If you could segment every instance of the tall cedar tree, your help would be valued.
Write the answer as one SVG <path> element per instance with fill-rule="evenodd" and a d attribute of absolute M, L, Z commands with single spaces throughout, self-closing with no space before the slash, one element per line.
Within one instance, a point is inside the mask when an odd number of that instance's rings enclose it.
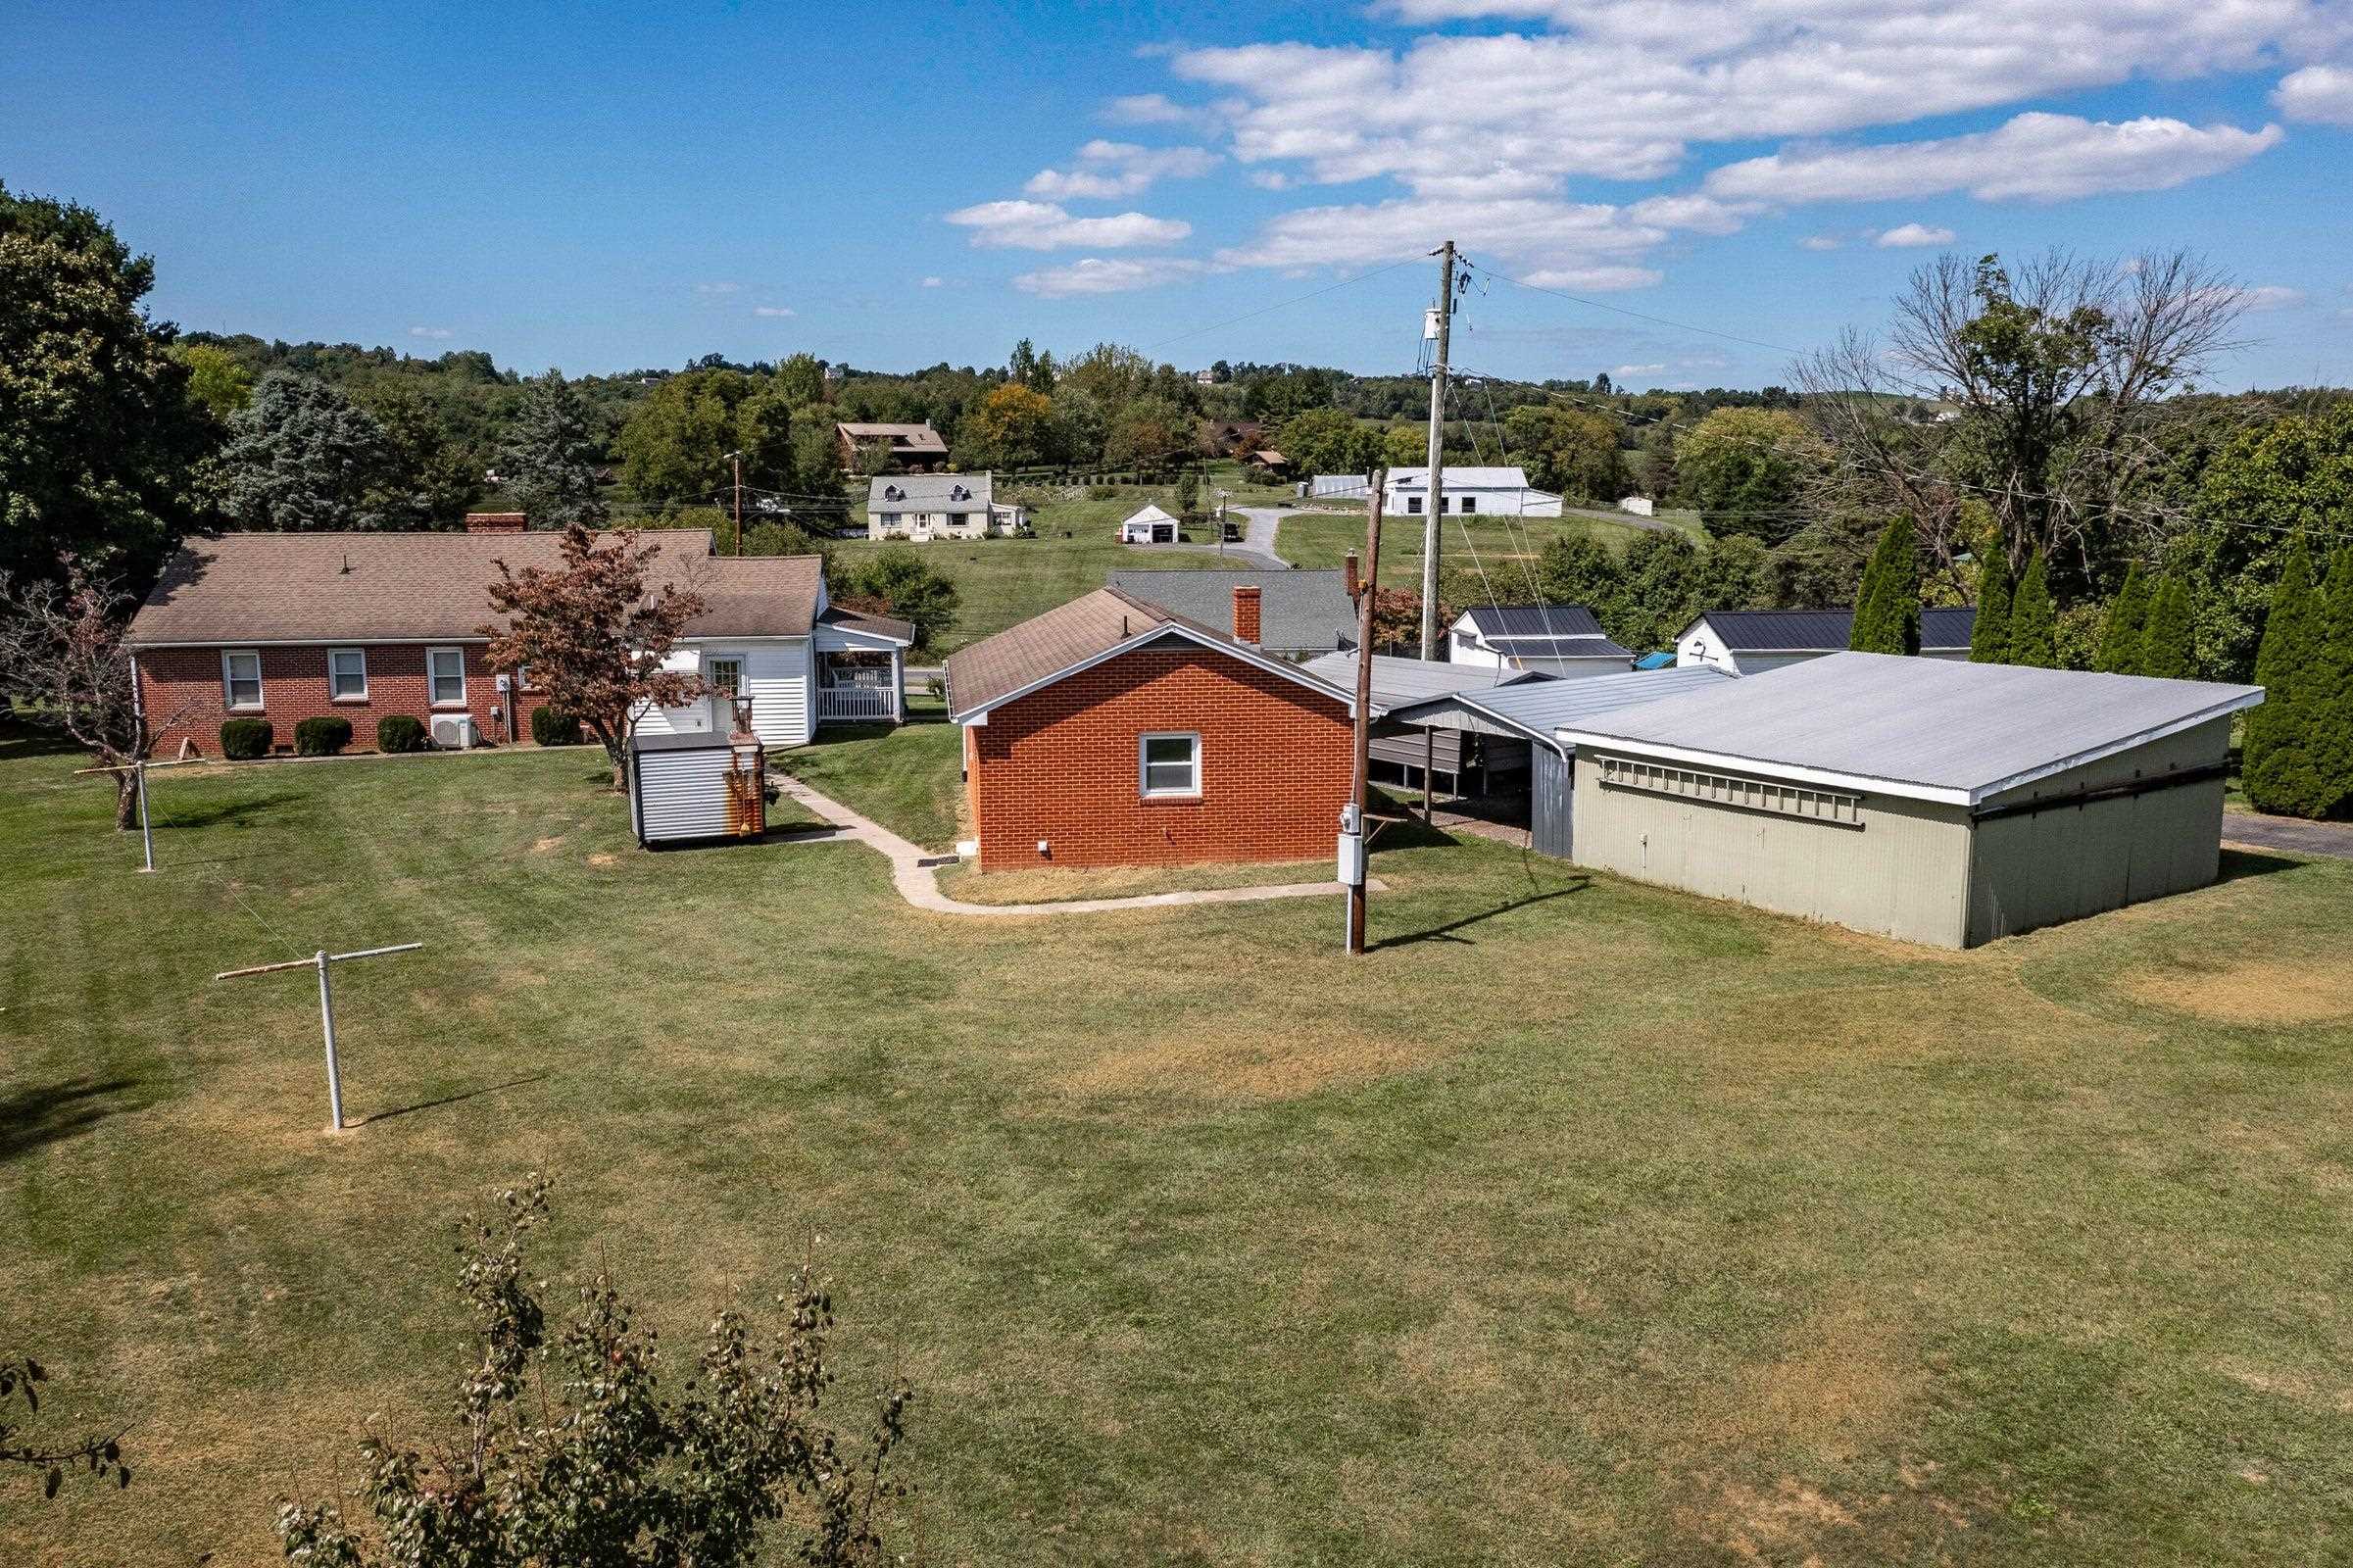
<path fill-rule="evenodd" d="M 2006 662 L 2010 640 L 2013 592 L 2006 551 L 1997 538 L 1981 568 L 1969 660 L 1978 662 Z"/>
<path fill-rule="evenodd" d="M 485 658 L 493 669 L 511 673 L 527 665 L 551 707 L 585 723 L 603 744 L 613 769 L 614 788 L 621 789 L 632 715 L 644 703 L 674 708 L 702 698 L 710 689 L 699 678 L 662 667 L 683 626 L 706 607 L 701 596 L 671 580 L 648 594 L 645 569 L 663 548 L 658 543 L 640 546 L 628 529 L 598 536 L 575 524 L 563 530 L 561 569 L 526 567 L 516 571 L 496 561 L 500 577 L 488 586 L 491 607 L 510 617 L 507 626 L 484 625 L 479 633 L 490 640 Z"/>
<path fill-rule="evenodd" d="M 2153 677 L 2175 679 L 2195 679 L 2196 667 L 2191 605 L 2186 583 L 2174 573 L 2164 574 L 2152 596 L 2137 674 Z"/>
<path fill-rule="evenodd" d="M 2353 804 L 2353 547 L 2341 547 L 2335 554 L 2326 588 L 2320 647 L 2309 694 L 2298 707 L 2311 714 L 2320 740 L 2313 750 L 2324 787 L 2330 797 L 2324 810 L 2334 813 Z"/>
<path fill-rule="evenodd" d="M 1918 655 L 1921 638 L 1921 611 L 1918 550 L 1911 517 L 1899 514 L 1884 529 L 1866 568 L 1852 620 L 1850 646 L 1851 650 L 1905 656 Z"/>
<path fill-rule="evenodd" d="M 2104 673 L 2138 674 L 2149 608 L 2149 590 L 2139 563 L 2131 564 L 2126 578 L 2108 608 L 2104 621 L 2101 641 L 2095 659 L 2095 669 Z"/>
<path fill-rule="evenodd" d="M 2265 690 L 2265 702 L 2246 714 L 2241 773 L 2250 801 L 2265 812 L 2315 815 L 2322 790 L 2313 753 L 2314 733 L 2299 710 L 2299 693 L 2318 658 L 2323 609 L 2314 592 L 2306 537 L 2296 533 L 2272 597 L 2254 670 L 2255 682 Z"/>
<path fill-rule="evenodd" d="M 136 785 L 127 765 L 148 757 L 155 734 L 195 716 L 203 705 L 191 703 L 169 714 L 141 714 L 134 695 L 132 658 L 124 638 L 135 602 L 74 561 L 67 562 L 64 584 L 42 579 L 19 582 L 0 569 L 0 712 L 14 705 L 27 721 L 59 730 L 99 760 L 116 791 L 116 827 L 127 830 L 135 821 Z"/>
<path fill-rule="evenodd" d="M 2012 604 L 2006 663 L 2048 668 L 2057 666 L 2055 608 L 2047 587 L 2045 564 L 2039 553 L 2032 554 Z"/>
<path fill-rule="evenodd" d="M 597 493 L 596 468 L 599 457 L 596 414 L 585 397 L 555 368 L 524 383 L 521 402 L 499 454 L 500 475 L 518 506 L 535 525 L 553 527 L 576 524 L 592 528 L 603 526 L 607 511 Z"/>

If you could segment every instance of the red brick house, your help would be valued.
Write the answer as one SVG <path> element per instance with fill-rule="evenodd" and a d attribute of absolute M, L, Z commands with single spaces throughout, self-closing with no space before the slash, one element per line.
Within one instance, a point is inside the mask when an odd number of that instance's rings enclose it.
<path fill-rule="evenodd" d="M 378 720 L 395 714 L 419 718 L 441 746 L 527 743 L 533 714 L 544 704 L 524 672 L 512 679 L 488 667 L 483 626 L 500 621 L 487 597 L 501 561 L 513 568 L 560 566 L 560 533 L 521 531 L 520 515 L 470 516 L 467 532 L 236 533 L 187 541 L 169 564 L 129 628 L 142 710 L 163 726 L 160 751 L 214 751 L 224 716 L 267 718 L 277 749 L 291 749 L 299 720 L 329 713 L 352 721 L 354 750 L 373 749 Z M 707 608 L 684 628 L 667 664 L 753 699 L 753 725 L 770 745 L 804 745 L 820 722 L 899 718 L 904 713 L 903 656 L 913 635 L 906 623 L 836 610 L 827 603 L 820 559 L 715 557 L 710 530 L 668 530 L 639 536 L 662 547 L 649 573 L 693 588 Z M 640 715 L 641 728 L 667 733 L 726 726 L 710 701 Z"/>
<path fill-rule="evenodd" d="M 947 662 L 951 717 L 963 727 L 967 799 L 983 872 L 1048 864 L 1067 867 L 1317 859 L 1333 855 L 1341 808 L 1350 799 L 1352 696 L 1257 648 L 1258 589 L 1236 588 L 1233 629 L 1222 632 L 1106 587 L 961 650 Z"/>

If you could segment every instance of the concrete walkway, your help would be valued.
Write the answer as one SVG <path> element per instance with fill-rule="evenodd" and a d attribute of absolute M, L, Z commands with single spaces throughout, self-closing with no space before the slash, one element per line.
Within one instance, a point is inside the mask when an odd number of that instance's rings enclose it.
<path fill-rule="evenodd" d="M 1248 902 L 1340 894 L 1344 889 L 1337 881 L 1177 892 L 1141 896 L 1018 905 L 980 905 L 955 900 L 942 893 L 937 884 L 936 865 L 923 863 L 936 858 L 894 833 L 789 775 L 777 775 L 782 791 L 822 818 L 839 825 L 835 836 L 857 840 L 881 853 L 890 861 L 895 887 L 904 900 L 914 907 L 944 914 L 986 917 L 1010 917 L 1102 913 L 1182 906 Z M 1367 888 L 1374 892 L 1387 891 L 1377 879 L 1370 879 Z"/>
<path fill-rule="evenodd" d="M 2353 823 L 2306 820 L 2231 809 L 2224 814 L 2222 836 L 2224 843 L 2327 857 L 2353 859 Z"/>

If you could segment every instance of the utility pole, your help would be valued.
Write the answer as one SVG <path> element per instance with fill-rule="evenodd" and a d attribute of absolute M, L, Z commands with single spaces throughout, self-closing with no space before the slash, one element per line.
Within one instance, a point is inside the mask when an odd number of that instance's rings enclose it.
<path fill-rule="evenodd" d="M 1357 613 L 1358 642 L 1352 744 L 1351 803 L 1344 813 L 1341 852 L 1342 881 L 1347 885 L 1347 953 L 1359 956 L 1365 951 L 1367 854 L 1370 839 L 1365 820 L 1369 791 L 1369 756 L 1373 619 L 1376 600 L 1385 469 L 1374 469 L 1368 511 L 1365 570 L 1359 579 Z"/>
<path fill-rule="evenodd" d="M 1435 353 L 1431 376 L 1431 394 L 1427 443 L 1428 496 L 1424 524 L 1420 655 L 1425 662 L 1436 658 L 1441 522 L 1444 511 L 1443 459 L 1444 401 L 1446 388 L 1455 252 L 1454 242 L 1447 240 L 1435 254 L 1441 258 L 1441 284 L 1435 316 Z"/>
<path fill-rule="evenodd" d="M 740 558 L 743 554 L 743 525 L 742 513 L 743 499 L 740 451 L 730 455 L 733 466 L 734 490 L 734 554 Z"/>

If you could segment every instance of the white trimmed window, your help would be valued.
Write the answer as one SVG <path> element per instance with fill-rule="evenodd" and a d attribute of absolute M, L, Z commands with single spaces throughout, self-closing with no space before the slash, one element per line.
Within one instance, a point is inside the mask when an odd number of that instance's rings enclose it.
<path fill-rule="evenodd" d="M 229 710 L 259 710 L 265 707 L 261 658 L 259 651 L 235 650 L 222 653 L 222 672 L 225 706 Z"/>
<path fill-rule="evenodd" d="M 464 707 L 466 699 L 464 650 L 459 648 L 430 648 L 426 652 L 429 697 L 430 706 L 437 708 Z"/>
<path fill-rule="evenodd" d="M 1196 733 L 1149 733 L 1140 737 L 1139 750 L 1140 789 L 1145 797 L 1198 797 L 1201 793 L 1201 736 Z"/>
<path fill-rule="evenodd" d="M 327 656 L 330 701 L 364 701 L 368 697 L 365 650 L 356 648 L 329 649 Z"/>

